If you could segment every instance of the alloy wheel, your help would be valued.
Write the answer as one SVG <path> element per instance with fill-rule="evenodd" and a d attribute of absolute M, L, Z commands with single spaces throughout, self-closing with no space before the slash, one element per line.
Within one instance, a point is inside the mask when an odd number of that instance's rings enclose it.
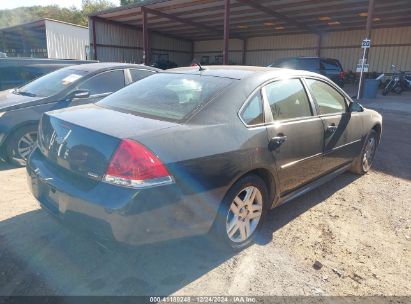
<path fill-rule="evenodd" d="M 236 243 L 243 242 L 250 238 L 250 237 L 256 229 L 261 217 L 263 209 L 263 201 L 261 192 L 256 186 L 248 186 L 239 192 L 232 202 L 226 218 L 226 231 L 230 240 Z"/>
<path fill-rule="evenodd" d="M 367 142 L 363 158 L 363 167 L 365 171 L 368 171 L 370 168 L 372 164 L 375 152 L 376 146 L 376 142 L 375 137 L 370 137 Z"/>
<path fill-rule="evenodd" d="M 29 132 L 25 134 L 19 139 L 17 146 L 18 157 L 19 157 L 24 160 L 26 160 L 30 153 L 32 152 L 36 145 L 37 139 L 37 132 Z"/>

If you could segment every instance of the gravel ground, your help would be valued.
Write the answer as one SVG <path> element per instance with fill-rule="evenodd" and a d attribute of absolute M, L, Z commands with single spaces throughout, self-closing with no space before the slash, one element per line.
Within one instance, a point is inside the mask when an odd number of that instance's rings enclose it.
<path fill-rule="evenodd" d="M 16 169 L 0 163 L 0 295 L 240 295 L 386 295 L 411 296 L 411 121 L 410 96 L 390 102 L 390 97 L 386 100 L 364 101 L 365 105 L 378 108 L 385 118 L 382 142 L 378 150 L 374 167 L 370 173 L 361 177 L 347 173 L 296 200 L 271 211 L 256 244 L 236 255 L 221 251 L 219 244 L 205 237 L 200 237 L 128 249 L 112 247 L 107 248 L 86 237 L 68 230 L 39 208 L 27 189 L 24 169 Z"/>

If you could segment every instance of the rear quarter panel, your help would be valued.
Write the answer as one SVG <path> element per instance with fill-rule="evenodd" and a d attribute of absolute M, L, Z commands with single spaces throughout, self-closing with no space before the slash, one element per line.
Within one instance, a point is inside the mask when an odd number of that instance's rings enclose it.
<path fill-rule="evenodd" d="M 212 125 L 183 126 L 172 130 L 166 130 L 154 136 L 141 137 L 137 139 L 156 153 L 167 167 L 186 200 L 191 201 L 194 208 L 190 208 L 193 213 L 199 212 L 203 214 L 203 217 L 214 218 L 222 200 L 233 183 L 246 173 L 257 168 L 265 168 L 269 170 L 272 163 L 272 157 L 267 148 L 267 137 L 265 128 L 247 130 L 245 126 L 234 123 L 226 125 L 222 124 Z M 200 205 L 201 208 L 195 207 Z"/>
<path fill-rule="evenodd" d="M 268 148 L 267 132 L 265 127 L 251 128 L 245 127 L 238 116 L 238 112 L 246 99 L 258 86 L 262 82 L 258 80 L 241 82 L 234 85 L 211 102 L 186 124 L 183 124 L 176 128 L 162 130 L 154 135 L 152 134 L 135 138 L 154 151 L 166 165 L 184 194 L 188 196 L 199 194 L 200 203 L 204 203 L 215 211 L 230 187 L 242 176 L 253 170 L 263 169 L 270 173 L 275 185 L 277 178 L 274 160 Z"/>

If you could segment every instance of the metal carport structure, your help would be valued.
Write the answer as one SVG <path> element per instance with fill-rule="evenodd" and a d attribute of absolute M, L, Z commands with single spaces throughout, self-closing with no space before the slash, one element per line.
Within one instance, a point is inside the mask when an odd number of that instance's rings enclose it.
<path fill-rule="evenodd" d="M 391 64 L 390 57 L 399 58 L 401 67 L 411 69 L 411 6 L 409 0 L 393 0 L 389 1 L 373 0 L 276 0 L 147 0 L 135 4 L 102 11 L 90 16 L 90 39 L 95 59 L 103 60 L 138 61 L 148 64 L 151 56 L 161 53 L 173 54 L 173 58 L 180 58 L 178 64 L 187 64 L 195 58 L 205 58 L 213 55 L 217 60 L 222 54 L 222 63 L 266 65 L 276 57 L 294 55 L 341 57 L 344 65 L 350 69 L 358 60 L 361 54 L 360 45 L 362 39 L 372 36 L 372 58 L 376 63 L 375 70 L 386 71 Z"/>

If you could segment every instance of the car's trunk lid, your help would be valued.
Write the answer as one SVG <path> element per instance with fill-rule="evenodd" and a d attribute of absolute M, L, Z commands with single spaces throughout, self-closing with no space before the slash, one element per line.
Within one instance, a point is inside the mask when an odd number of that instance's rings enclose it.
<path fill-rule="evenodd" d="M 40 125 L 38 138 L 40 151 L 50 162 L 71 172 L 94 179 L 99 180 L 103 177 L 112 156 L 114 152 L 123 138 L 137 138 L 144 134 L 150 133 L 154 134 L 160 130 L 177 126 L 178 124 L 170 122 L 156 120 L 120 112 L 92 105 L 75 107 L 59 111 L 51 112 L 44 114 Z"/>

